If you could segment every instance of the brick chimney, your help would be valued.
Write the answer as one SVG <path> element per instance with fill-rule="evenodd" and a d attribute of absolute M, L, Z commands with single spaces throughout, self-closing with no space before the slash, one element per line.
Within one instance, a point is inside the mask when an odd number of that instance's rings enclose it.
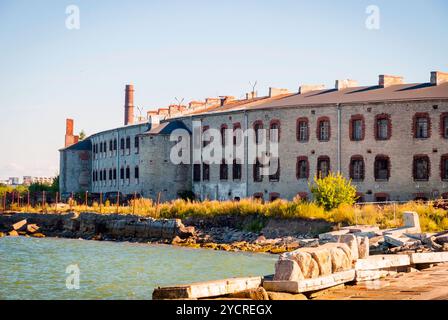
<path fill-rule="evenodd" d="M 77 143 L 79 139 L 79 137 L 74 135 L 74 120 L 72 119 L 66 119 L 66 124 L 65 143 L 65 148 Z"/>
<path fill-rule="evenodd" d="M 356 80 L 346 79 L 342 79 L 344 80 L 336 80 L 335 83 L 335 89 L 339 91 L 345 89 L 356 87 L 358 86 L 358 84 Z"/>
<path fill-rule="evenodd" d="M 315 85 L 304 84 L 299 87 L 299 94 L 304 94 L 313 91 L 323 90 L 325 89 L 325 85 L 321 84 Z"/>
<path fill-rule="evenodd" d="M 124 123 L 125 125 L 129 125 L 134 123 L 134 89 L 133 85 L 128 84 L 130 85 L 126 85 L 125 94 L 125 108 Z"/>
<path fill-rule="evenodd" d="M 446 73 L 438 71 L 433 71 L 432 73 L 431 71 L 431 76 L 430 81 L 432 85 L 439 85 L 448 82 L 448 73 Z"/>
<path fill-rule="evenodd" d="M 402 76 L 384 75 L 379 75 L 379 81 L 378 85 L 381 87 L 386 88 L 395 85 L 399 85 L 404 83 L 404 79 Z"/>
<path fill-rule="evenodd" d="M 288 89 L 281 88 L 277 88 L 271 87 L 269 89 L 269 97 L 271 98 L 285 94 L 289 94 L 290 93 Z"/>

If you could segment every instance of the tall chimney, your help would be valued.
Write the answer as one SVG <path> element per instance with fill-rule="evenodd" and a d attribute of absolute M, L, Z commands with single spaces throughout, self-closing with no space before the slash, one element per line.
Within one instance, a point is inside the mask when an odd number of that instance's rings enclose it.
<path fill-rule="evenodd" d="M 125 95 L 125 109 L 124 124 L 126 125 L 135 123 L 134 122 L 134 89 L 133 85 L 128 84 L 127 86 L 126 84 Z"/>
<path fill-rule="evenodd" d="M 65 148 L 66 148 L 78 142 L 79 138 L 80 137 L 76 136 L 73 134 L 74 130 L 74 120 L 72 119 L 66 119 L 66 124 L 65 143 Z"/>
<path fill-rule="evenodd" d="M 387 75 L 379 75 L 379 81 L 378 85 L 381 87 L 386 88 L 395 85 L 399 85 L 404 83 L 404 81 L 403 77 L 399 76 Z"/>

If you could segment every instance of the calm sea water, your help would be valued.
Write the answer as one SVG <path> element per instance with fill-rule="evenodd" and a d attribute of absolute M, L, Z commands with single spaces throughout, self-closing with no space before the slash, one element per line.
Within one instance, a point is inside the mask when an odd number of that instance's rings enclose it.
<path fill-rule="evenodd" d="M 239 253 L 174 247 L 170 246 L 127 243 L 105 242 L 50 238 L 41 239 L 20 237 L 0 237 L 0 299 L 150 299 L 154 287 L 239 276 L 264 275 L 273 273 L 276 257 L 272 255 Z M 78 265 L 80 272 L 80 289 L 70 290 L 66 288 L 67 269 L 68 265 Z"/>

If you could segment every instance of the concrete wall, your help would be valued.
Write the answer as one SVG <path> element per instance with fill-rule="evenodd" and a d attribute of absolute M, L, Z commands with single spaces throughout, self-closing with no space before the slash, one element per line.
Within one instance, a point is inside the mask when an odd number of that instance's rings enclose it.
<path fill-rule="evenodd" d="M 175 143 L 170 141 L 170 135 L 142 135 L 141 140 L 140 169 L 142 194 L 147 198 L 157 200 L 159 191 L 161 196 L 160 200 L 165 201 L 178 198 L 178 193 L 184 191 L 191 191 L 191 183 L 190 166 L 187 164 L 173 164 L 170 160 L 170 152 Z"/>
<path fill-rule="evenodd" d="M 91 178 L 92 162 L 90 150 L 71 150 L 69 149 L 60 151 L 60 191 L 61 195 L 73 192 L 82 192 L 91 190 Z"/>
<path fill-rule="evenodd" d="M 91 137 L 92 145 L 92 149 L 95 144 L 107 142 L 107 152 L 93 154 L 92 167 L 92 172 L 106 169 L 107 177 L 106 181 L 100 181 L 92 182 L 92 187 L 91 192 L 97 193 L 102 192 L 114 192 L 119 191 L 124 194 L 143 193 L 141 182 L 142 178 L 140 173 L 140 179 L 135 179 L 135 167 L 140 165 L 140 158 L 141 146 L 136 150 L 134 138 L 138 135 L 148 130 L 148 123 L 123 127 L 97 134 Z M 127 136 L 130 138 L 131 145 L 130 149 L 125 149 L 123 153 L 120 148 L 120 141 L 122 137 L 126 140 Z M 125 173 L 128 166 L 130 169 L 130 179 L 127 179 L 125 174 L 124 179 L 120 179 L 120 169 L 124 167 Z M 117 151 L 109 151 L 109 142 L 117 138 Z M 109 169 L 117 169 L 117 180 L 109 180 Z"/>

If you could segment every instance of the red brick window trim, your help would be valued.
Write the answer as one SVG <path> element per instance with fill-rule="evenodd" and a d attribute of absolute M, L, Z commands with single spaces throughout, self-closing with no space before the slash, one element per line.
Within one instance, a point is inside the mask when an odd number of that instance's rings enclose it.
<path fill-rule="evenodd" d="M 304 156 L 299 156 L 298 158 L 297 156 L 296 169 L 296 175 L 297 179 L 309 179 L 309 164 L 308 157 Z"/>
<path fill-rule="evenodd" d="M 427 139 L 431 137 L 431 120 L 429 115 L 430 114 L 425 112 L 421 112 L 419 113 L 415 113 L 413 117 L 413 134 L 414 138 L 419 139 Z"/>
<path fill-rule="evenodd" d="M 363 181 L 365 177 L 365 165 L 363 157 L 360 155 L 355 155 L 351 157 L 350 161 L 350 165 L 349 169 L 350 177 L 353 181 Z"/>
<path fill-rule="evenodd" d="M 349 136 L 351 141 L 360 141 L 364 140 L 365 136 L 365 123 L 364 116 L 360 114 L 356 114 L 351 116 L 349 128 Z M 361 127 L 356 127 L 358 125 Z M 359 132 L 357 131 L 360 130 Z"/>
<path fill-rule="evenodd" d="M 385 113 L 380 114 L 376 115 L 375 119 L 374 128 L 375 139 L 378 140 L 388 140 L 391 138 L 392 134 L 392 123 L 390 115 Z M 384 123 L 386 123 L 385 127 L 383 128 Z"/>
<path fill-rule="evenodd" d="M 324 142 L 329 141 L 331 138 L 331 127 L 330 118 L 326 116 L 322 116 L 324 117 L 319 117 L 317 121 L 317 126 L 316 130 L 317 138 L 319 141 Z"/>
<path fill-rule="evenodd" d="M 378 155 L 375 157 L 374 168 L 374 177 L 376 181 L 387 181 L 390 179 L 391 171 L 391 163 L 390 158 L 386 155 Z"/>
<path fill-rule="evenodd" d="M 381 193 L 375 193 L 374 196 L 376 202 L 380 202 L 389 201 L 390 199 L 390 195 L 387 193 L 379 192 Z"/>
<path fill-rule="evenodd" d="M 429 156 L 422 154 L 419 155 L 415 155 L 413 159 L 413 177 L 415 181 L 428 181 L 431 173 L 431 166 Z"/>
<path fill-rule="evenodd" d="M 270 121 L 270 125 L 269 126 L 270 130 L 272 130 L 276 129 L 278 133 L 274 133 L 273 131 L 270 131 L 269 136 L 270 134 L 270 141 L 275 142 L 279 142 L 281 137 L 280 120 L 276 119 L 274 119 Z M 273 139 L 275 136 L 276 134 L 277 138 L 278 139 Z"/>
<path fill-rule="evenodd" d="M 328 156 L 319 156 L 317 160 L 317 173 L 318 177 L 322 177 L 322 178 L 327 176 L 331 170 L 331 166 L 330 159 Z"/>
<path fill-rule="evenodd" d="M 276 200 L 280 198 L 280 194 L 276 192 L 272 192 L 269 194 L 269 198 L 271 202 Z"/>
<path fill-rule="evenodd" d="M 442 138 L 447 139 L 448 139 L 448 112 L 447 112 L 440 114 L 440 133 Z"/>
<path fill-rule="evenodd" d="M 225 146 L 226 140 L 225 141 L 226 136 L 225 135 L 226 131 L 228 128 L 226 124 L 222 124 L 220 128 L 220 132 L 221 136 L 222 145 Z"/>
<path fill-rule="evenodd" d="M 309 125 L 309 121 L 307 117 L 301 117 L 296 120 L 296 138 L 298 142 L 300 142 L 304 143 L 309 141 L 309 132 L 310 134 Z"/>
<path fill-rule="evenodd" d="M 441 156 L 441 161 L 440 165 L 441 173 L 441 179 L 444 181 L 448 181 L 448 154 L 445 154 Z"/>

